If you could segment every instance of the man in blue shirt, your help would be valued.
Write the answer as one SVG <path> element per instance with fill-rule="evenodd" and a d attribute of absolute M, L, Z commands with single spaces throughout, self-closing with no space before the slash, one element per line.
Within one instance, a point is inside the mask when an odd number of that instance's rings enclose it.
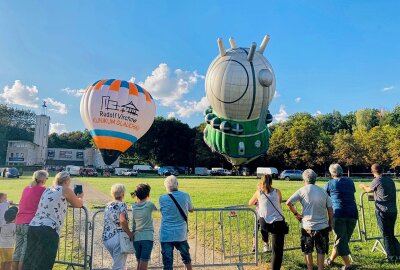
<path fill-rule="evenodd" d="M 334 249 L 333 249 L 330 257 L 325 260 L 325 264 L 331 267 L 337 256 L 341 256 L 344 262 L 343 270 L 350 269 L 350 264 L 351 264 L 349 256 L 350 255 L 349 242 L 358 220 L 358 212 L 355 197 L 354 195 L 356 190 L 352 179 L 342 177 L 343 173 L 342 167 L 338 164 L 331 164 L 329 169 L 332 179 L 328 181 L 324 189 L 331 198 L 333 207 L 334 221 L 333 229 L 335 234 Z"/>
<path fill-rule="evenodd" d="M 383 175 L 383 168 L 378 164 L 373 164 L 371 167 L 371 171 L 374 176 L 375 177 L 370 186 L 361 184 L 360 188 L 367 192 L 374 192 L 375 206 L 375 211 L 378 225 L 382 233 L 387 258 L 390 263 L 395 263 L 396 261 L 400 261 L 400 245 L 394 234 L 394 229 L 397 217 L 396 196 L 396 186 L 391 178 Z"/>
<path fill-rule="evenodd" d="M 163 270 L 169 270 L 173 269 L 173 251 L 174 247 L 180 252 L 183 262 L 188 270 L 192 270 L 191 260 L 187 238 L 188 227 L 187 220 L 188 212 L 193 212 L 193 206 L 189 195 L 184 192 L 178 191 L 178 179 L 172 175 L 165 178 L 164 185 L 168 193 L 159 197 L 159 201 L 160 209 L 162 216 L 161 218 L 160 233 L 161 250 L 163 262 Z M 183 212 L 181 213 L 179 209 L 179 205 Z M 176 204 L 174 201 L 175 198 Z"/>

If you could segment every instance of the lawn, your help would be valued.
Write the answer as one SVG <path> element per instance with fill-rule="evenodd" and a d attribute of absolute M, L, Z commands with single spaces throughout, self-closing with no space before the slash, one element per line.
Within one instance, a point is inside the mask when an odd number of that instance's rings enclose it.
<path fill-rule="evenodd" d="M 202 178 L 198 177 L 182 177 L 179 177 L 179 189 L 189 193 L 196 208 L 221 207 L 246 204 L 254 192 L 258 180 L 254 177 L 224 177 L 216 178 L 206 177 Z M 115 183 L 123 183 L 127 188 L 128 193 L 133 191 L 136 185 L 140 183 L 148 183 L 152 186 L 151 195 L 151 200 L 158 206 L 158 198 L 161 194 L 165 194 L 165 190 L 162 177 L 150 176 L 152 177 L 125 178 L 119 177 L 104 178 L 100 177 L 96 178 L 82 178 L 78 179 L 84 184 L 83 190 L 87 185 L 105 194 L 109 194 L 111 185 Z M 398 269 L 398 266 L 382 264 L 383 254 L 376 252 L 370 252 L 374 241 L 368 241 L 370 242 L 352 243 L 353 257 L 356 262 L 357 269 Z M 30 180 L 28 176 L 24 176 L 18 180 L 0 180 L 0 192 L 4 192 L 8 194 L 9 199 L 18 202 L 23 187 L 29 184 Z M 284 263 L 284 269 L 304 269 L 303 258 L 299 250 L 285 252 Z M 288 181 L 274 180 L 273 186 L 281 190 L 284 199 L 286 199 L 304 184 L 300 181 Z M 361 181 L 366 182 L 360 179 L 355 179 L 355 183 L 357 191 L 356 198 L 358 204 L 361 191 L 358 187 Z M 323 187 L 328 179 L 319 179 L 317 184 Z M 262 261 L 269 261 L 271 256 L 263 254 Z M 132 203 L 133 199 L 128 196 L 124 199 L 128 203 Z M 86 205 L 90 208 L 99 203 L 92 202 Z M 188 218 L 194 220 L 193 214 Z M 400 188 L 400 184 L 396 183 L 397 187 Z M 370 218 L 374 221 L 374 215 Z M 372 180 L 366 180 L 368 182 Z"/>

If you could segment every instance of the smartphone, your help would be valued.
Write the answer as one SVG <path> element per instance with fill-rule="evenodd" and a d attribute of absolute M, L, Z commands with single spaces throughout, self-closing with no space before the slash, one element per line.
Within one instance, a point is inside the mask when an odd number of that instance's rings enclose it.
<path fill-rule="evenodd" d="M 74 193 L 77 195 L 83 193 L 83 190 L 82 185 L 74 185 Z"/>

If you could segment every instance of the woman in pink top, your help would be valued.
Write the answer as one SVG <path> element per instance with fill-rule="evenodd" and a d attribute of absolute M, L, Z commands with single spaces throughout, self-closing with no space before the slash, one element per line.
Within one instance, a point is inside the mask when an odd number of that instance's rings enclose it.
<path fill-rule="evenodd" d="M 31 184 L 24 189 L 19 203 L 19 211 L 16 218 L 16 242 L 15 249 L 13 257 L 13 270 L 23 270 L 23 261 L 27 245 L 27 235 L 29 224 L 33 218 L 36 212 L 42 193 L 46 190 L 45 186 L 48 175 L 47 171 L 43 170 L 39 170 L 34 172 Z"/>

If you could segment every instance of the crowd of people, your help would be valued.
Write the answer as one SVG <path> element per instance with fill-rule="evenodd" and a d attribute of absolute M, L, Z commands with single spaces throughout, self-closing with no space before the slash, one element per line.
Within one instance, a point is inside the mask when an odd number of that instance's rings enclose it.
<path fill-rule="evenodd" d="M 0 270 L 45 270 L 53 268 L 59 243 L 61 229 L 64 221 L 68 203 L 77 209 L 83 206 L 83 193 L 75 194 L 70 187 L 71 181 L 70 175 L 66 172 L 57 173 L 51 187 L 45 187 L 48 176 L 47 171 L 39 170 L 34 173 L 32 182 L 23 190 L 18 209 L 7 200 L 7 194 L 0 193 Z M 323 188 L 316 185 L 317 174 L 309 168 L 303 172 L 304 186 L 291 195 L 286 202 L 288 209 L 301 224 L 300 243 L 308 270 L 314 269 L 313 256 L 314 248 L 317 254 L 316 262 L 319 270 L 333 265 L 337 257 L 341 257 L 344 264 L 342 269 L 352 269 L 349 242 L 358 220 L 358 211 L 355 198 L 356 189 L 353 180 L 343 176 L 342 166 L 333 163 L 329 168 L 331 178 Z M 147 270 L 154 242 L 154 229 L 152 213 L 158 209 L 150 199 L 151 187 L 147 184 L 139 184 L 131 195 L 137 199 L 132 205 L 132 215 L 128 215 L 128 206 L 124 201 L 126 190 L 123 184 L 114 184 L 111 188 L 112 201 L 107 204 L 104 211 L 104 225 L 102 239 L 105 247 L 112 256 L 112 270 L 126 270 L 128 254 L 134 253 L 137 260 L 137 270 Z M 188 240 L 188 214 L 194 210 L 190 196 L 186 193 L 178 190 L 178 179 L 172 175 L 165 178 L 164 183 L 167 194 L 159 197 L 159 209 L 161 213 L 160 233 L 159 238 L 161 249 L 163 269 L 173 269 L 173 250 L 178 250 L 186 269 L 192 269 Z M 282 192 L 272 186 L 272 176 L 264 175 L 248 203 L 257 206 L 258 222 L 264 245 L 264 251 L 272 250 L 271 269 L 280 269 L 283 261 L 285 237 L 289 230 L 282 208 Z M 371 169 L 374 179 L 371 185 L 360 184 L 360 190 L 374 193 L 376 219 L 382 234 L 388 263 L 400 263 L 400 245 L 394 234 L 394 229 L 397 217 L 396 188 L 392 178 L 383 175 L 383 169 L 377 164 L 372 164 Z M 329 251 L 329 235 L 332 230 L 334 234 L 334 245 L 330 256 L 325 258 Z M 302 211 L 297 211 L 296 203 L 300 203 Z M 267 244 L 271 234 L 271 247 Z M 128 248 L 126 242 L 128 238 Z"/>

